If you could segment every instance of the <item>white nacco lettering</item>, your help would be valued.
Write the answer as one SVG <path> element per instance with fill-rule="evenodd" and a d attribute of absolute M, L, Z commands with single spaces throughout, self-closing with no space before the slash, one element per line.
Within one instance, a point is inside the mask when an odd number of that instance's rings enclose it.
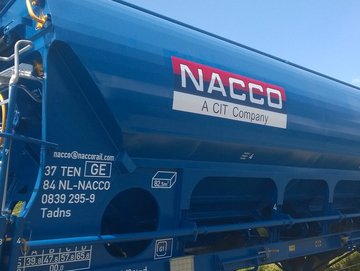
<path fill-rule="evenodd" d="M 209 93 L 213 93 L 213 91 L 215 91 L 219 92 L 225 97 L 227 96 L 226 93 L 224 86 L 221 79 L 220 75 L 216 73 L 212 73 L 211 81 L 207 92 Z"/>
<path fill-rule="evenodd" d="M 256 89 L 262 93 L 265 91 L 263 90 L 262 86 L 252 83 L 249 83 L 249 87 L 250 101 L 255 104 L 263 105 L 264 103 L 264 98 L 256 99 L 254 96 L 254 89 Z"/>
<path fill-rule="evenodd" d="M 188 66 L 184 64 L 180 64 L 181 76 L 181 85 L 183 88 L 187 88 L 187 79 L 189 78 L 197 91 L 206 92 L 210 94 L 215 91 L 221 93 L 225 97 L 230 96 L 233 100 L 245 101 L 248 99 L 251 103 L 259 105 L 265 105 L 265 98 L 266 96 L 266 102 L 269 107 L 279 109 L 283 108 L 282 94 L 279 90 L 269 87 L 264 88 L 263 86 L 253 82 L 246 83 L 242 80 L 237 78 L 229 77 L 227 82 L 226 82 L 229 86 L 229 95 L 225 89 L 223 80 L 218 73 L 212 72 L 209 87 L 205 90 L 204 83 L 204 78 L 202 69 L 199 68 L 198 67 L 196 77 Z M 258 98 L 254 96 L 254 90 L 258 93 L 262 93 L 264 97 Z"/>
<path fill-rule="evenodd" d="M 83 191 L 90 190 L 109 190 L 111 186 L 110 182 L 108 181 L 78 181 L 78 189 L 81 190 L 85 190 Z"/>
<path fill-rule="evenodd" d="M 185 88 L 186 88 L 186 76 L 185 72 L 187 72 L 195 87 L 198 91 L 204 91 L 204 87 L 203 74 L 201 69 L 198 69 L 198 72 L 199 82 L 197 81 L 195 77 L 192 73 L 190 69 L 186 65 L 182 64 L 180 64 L 181 70 L 181 77 L 182 87 Z"/>
<path fill-rule="evenodd" d="M 245 87 L 245 83 L 241 80 L 233 78 L 229 78 L 230 92 L 230 97 L 237 100 L 245 101 L 246 99 L 246 95 L 245 93 L 239 94 L 235 93 L 234 89 L 234 85 L 236 84 L 240 86 L 244 89 Z"/>

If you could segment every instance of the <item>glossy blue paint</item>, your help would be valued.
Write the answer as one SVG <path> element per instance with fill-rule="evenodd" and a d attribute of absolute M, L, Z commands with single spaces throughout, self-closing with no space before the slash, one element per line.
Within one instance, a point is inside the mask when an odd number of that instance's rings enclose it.
<path fill-rule="evenodd" d="M 11 113 L 8 118 L 7 142 L 3 151 L 0 188 L 4 186 L 4 179 L 8 173 L 10 185 L 6 192 L 8 213 L 0 217 L 0 262 L 2 270 L 46 270 L 50 271 L 88 269 L 92 270 L 171 271 L 169 259 L 193 255 L 195 270 L 229 270 L 302 257 L 303 270 L 310 270 L 315 264 L 313 254 L 326 253 L 325 261 L 358 244 L 360 183 L 359 178 L 359 115 L 360 89 L 285 61 L 119 1 L 94 1 L 47 0 L 36 12 L 44 12 L 50 18 L 43 29 L 35 30 L 23 1 L 16 1 L 3 13 L 0 21 L 9 44 L 1 53 L 8 54 L 17 38 L 33 40 L 34 50 L 22 56 L 21 61 L 43 69 L 44 74 L 35 69 L 36 80 L 23 79 L 18 83 L 41 96 L 41 103 L 35 101 L 19 88 L 13 112 L 20 121 L 15 124 Z M 208 70 L 226 72 L 284 88 L 286 95 L 286 127 L 279 128 L 181 111 L 173 110 L 174 91 L 179 91 L 179 78 L 174 75 L 172 56 L 206 66 Z M 217 93 L 220 102 L 230 102 L 229 98 Z M 0 63 L 1 70 L 11 67 L 12 63 Z M 59 259 L 43 261 L 48 254 Z M 5 155 L 10 147 L 12 155 L 9 160 Z M 2 92 L 6 97 L 7 89 L 3 86 Z M 248 103 L 249 111 L 256 107 Z"/>
<path fill-rule="evenodd" d="M 81 63 L 86 67 L 123 132 L 124 143 L 129 153 L 136 157 L 169 158 L 211 161 L 239 162 L 239 154 L 249 149 L 256 154 L 254 163 L 327 168 L 358 169 L 359 163 L 355 150 L 358 140 L 357 109 L 359 89 L 340 83 L 249 50 L 223 41 L 141 12 L 117 3 L 100 2 L 93 4 L 97 12 L 90 16 L 69 18 L 68 13 L 62 11 L 67 4 L 56 2 L 48 4 L 54 11 L 52 18 L 57 40 L 65 41 L 79 58 Z M 288 103 L 288 129 L 284 130 L 257 126 L 244 123 L 195 115 L 172 110 L 173 75 L 170 56 L 175 56 L 285 87 Z M 86 10 L 86 2 L 71 5 L 74 13 Z M 105 31 L 97 31 L 99 24 L 107 26 Z M 136 143 L 132 140 L 134 133 L 137 138 Z M 161 144 L 156 138 L 163 138 Z M 202 125 L 205 120 L 209 125 Z M 222 155 L 217 155 L 222 148 Z"/>

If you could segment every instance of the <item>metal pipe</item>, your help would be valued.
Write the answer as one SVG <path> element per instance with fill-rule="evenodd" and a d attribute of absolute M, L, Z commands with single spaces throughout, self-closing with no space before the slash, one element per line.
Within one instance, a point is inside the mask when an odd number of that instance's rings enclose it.
<path fill-rule="evenodd" d="M 35 13 L 32 6 L 32 1 L 30 0 L 26 0 L 26 5 L 29 15 L 33 20 L 37 22 L 36 30 L 37 29 L 42 28 L 45 24 L 47 20 L 47 16 L 43 14 L 40 14 L 38 17 Z"/>
<path fill-rule="evenodd" d="M 12 138 L 5 138 L 4 141 L 2 150 L 1 161 L 2 161 L 0 175 L 0 182 L 1 204 L 1 215 L 5 216 L 7 214 L 5 206 L 6 206 L 6 199 L 8 179 L 8 174 L 12 142 Z M 7 134 L 11 134 L 13 127 L 13 121 L 15 109 L 15 103 L 17 91 L 17 87 L 14 85 L 9 85 L 9 94 L 8 113 L 6 121 L 6 125 L 5 132 Z"/>
<path fill-rule="evenodd" d="M 4 100 L 4 98 L 0 92 L 0 100 L 1 114 L 1 132 L 3 133 L 5 132 L 6 122 L 6 108 L 5 104 L 7 103 L 7 100 Z M 0 146 L 2 146 L 4 139 L 5 138 L 0 138 Z"/>
<path fill-rule="evenodd" d="M 11 146 L 12 142 L 10 141 L 9 143 L 10 145 L 8 149 L 8 152 L 6 156 L 6 159 L 2 159 L 6 161 L 7 161 L 7 163 L 3 163 L 2 166 L 1 171 L 5 170 L 4 175 L 3 190 L 1 206 L 1 215 L 4 216 L 10 213 L 6 210 L 6 202 L 7 196 L 8 182 L 9 164 L 11 152 Z M 7 167 L 3 169 L 3 166 L 5 166 Z M 5 147 L 5 144 L 4 145 Z M 5 151 L 6 153 L 6 150 Z"/>
<path fill-rule="evenodd" d="M 6 121 L 6 126 L 4 134 L 13 134 L 13 122 L 15 111 L 15 105 L 17 89 L 16 84 L 19 79 L 19 62 L 20 54 L 32 48 L 32 42 L 28 40 L 20 40 L 15 43 L 14 50 L 14 54 L 7 58 L 0 58 L 0 60 L 7 61 L 10 59 L 14 58 L 14 72 L 10 79 L 9 85 L 8 102 L 8 115 Z M 8 175 L 10 159 L 12 141 L 11 137 L 4 139 L 2 154 L 2 162 L 0 175 L 1 216 L 7 216 L 6 205 L 7 194 L 8 180 Z M 21 49 L 19 47 L 25 45 L 25 47 Z"/>
<path fill-rule="evenodd" d="M 360 217 L 360 213 L 353 214 L 326 216 L 320 217 L 297 219 L 288 218 L 284 219 L 271 221 L 253 222 L 237 224 L 210 226 L 208 227 L 204 226 L 198 227 L 195 225 L 191 228 L 186 228 L 174 230 L 169 230 L 153 232 L 145 232 L 121 234 L 105 235 L 92 236 L 76 237 L 56 239 L 38 240 L 28 241 L 27 246 L 32 248 L 59 245 L 88 244 L 101 244 L 108 243 L 125 242 L 173 237 L 195 237 L 199 235 L 204 235 L 212 233 L 235 231 L 266 227 L 287 226 L 302 223 L 316 221 L 322 221 L 339 220 L 357 217 Z"/>
<path fill-rule="evenodd" d="M 19 40 L 18 42 L 22 41 L 26 41 L 31 43 L 31 46 L 30 44 L 26 46 L 19 50 L 19 55 L 20 55 L 25 52 L 31 49 L 32 48 L 32 44 L 31 41 L 23 40 Z M 13 60 L 15 57 L 15 53 L 7 57 L 0 56 L 0 61 L 2 61 L 7 62 Z"/>
<path fill-rule="evenodd" d="M 9 86 L 13 85 L 17 83 L 19 79 L 19 59 L 20 54 L 32 48 L 32 42 L 28 40 L 20 40 L 15 43 L 14 52 L 14 73 L 11 77 L 10 79 Z M 25 45 L 25 47 L 21 49 L 19 47 L 23 45 Z M 25 50 L 24 50 L 21 52 L 22 49 L 27 49 Z"/>
<path fill-rule="evenodd" d="M 32 144 L 40 145 L 55 149 L 58 147 L 58 144 L 51 142 L 43 141 L 36 138 L 23 136 L 24 135 L 19 135 L 11 133 L 4 133 L 0 132 L 0 138 L 10 138 L 14 140 L 18 140 L 24 142 Z"/>

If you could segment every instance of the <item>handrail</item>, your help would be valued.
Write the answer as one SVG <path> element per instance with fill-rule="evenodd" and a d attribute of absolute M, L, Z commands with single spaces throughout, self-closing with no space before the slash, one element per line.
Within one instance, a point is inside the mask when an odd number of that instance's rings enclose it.
<path fill-rule="evenodd" d="M 1 121 L 2 125 L 1 129 L 1 133 L 3 133 L 5 132 L 6 118 L 6 103 L 8 102 L 5 102 L 4 98 L 1 93 L 0 95 L 0 99 L 1 113 Z M 0 138 L 0 146 L 2 146 L 4 139 L 5 138 Z"/>
<path fill-rule="evenodd" d="M 0 57 L 0 61 L 8 62 L 9 61 L 13 60 L 15 56 L 15 53 L 7 57 L 1 56 Z M 19 54 L 21 54 L 31 49 L 32 47 L 32 45 L 28 45 L 23 48 L 19 50 Z"/>
<path fill-rule="evenodd" d="M 20 54 L 32 48 L 32 42 L 29 40 L 20 40 L 16 42 L 14 49 L 14 74 L 11 76 L 9 84 L 10 86 L 13 85 L 17 83 L 19 78 L 19 58 Z M 19 49 L 21 45 L 27 45 L 22 49 L 27 49 L 23 51 L 22 51 Z"/>
<path fill-rule="evenodd" d="M 20 40 L 15 43 L 14 50 L 14 54 L 8 58 L 4 57 L 6 62 L 10 58 L 14 58 L 14 72 L 10 79 L 9 85 L 8 100 L 8 112 L 6 121 L 5 134 L 12 134 L 12 127 L 15 111 L 15 98 L 17 89 L 16 85 L 19 79 L 19 62 L 20 54 L 32 48 L 32 42 L 28 40 Z M 4 139 L 2 151 L 2 163 L 0 173 L 0 189 L 1 209 L 0 211 L 2 216 L 7 215 L 6 204 L 8 182 L 9 164 L 11 153 L 12 137 Z M 25 48 L 20 49 L 21 45 L 25 45 Z"/>
<path fill-rule="evenodd" d="M 33 5 L 37 3 L 37 1 L 31 0 L 26 0 L 26 4 L 28 12 L 30 17 L 37 22 L 36 29 L 38 29 L 43 28 L 47 20 L 47 16 L 43 14 L 40 14 L 38 17 L 35 13 L 33 9 Z"/>
<path fill-rule="evenodd" d="M 213 233 L 247 230 L 253 228 L 288 226 L 291 226 L 297 224 L 319 221 L 331 221 L 348 219 L 360 217 L 360 213 L 353 213 L 349 214 L 343 214 L 304 218 L 281 218 L 277 220 L 269 220 L 253 222 L 247 222 L 234 224 L 230 224 L 203 226 L 199 226 L 195 223 L 191 226 L 184 228 L 158 231 L 113 234 L 73 237 L 69 237 L 56 239 L 28 240 L 27 243 L 28 247 L 34 248 L 54 246 L 63 246 L 79 244 L 86 244 L 91 245 L 98 244 L 122 242 L 127 242 L 165 238 L 192 237 L 195 241 L 199 235 L 205 235 Z"/>

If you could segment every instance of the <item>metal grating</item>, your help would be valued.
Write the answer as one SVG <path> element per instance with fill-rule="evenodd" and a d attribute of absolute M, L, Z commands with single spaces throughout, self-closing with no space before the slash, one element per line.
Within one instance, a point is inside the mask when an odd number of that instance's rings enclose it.
<path fill-rule="evenodd" d="M 194 271 L 194 256 L 185 256 L 187 257 L 182 257 L 170 259 L 170 271 Z"/>
<path fill-rule="evenodd" d="M 33 76 L 33 65 L 24 63 L 20 63 L 22 64 L 19 64 L 19 77 L 22 78 L 26 78 L 32 80 L 39 80 L 39 79 Z M 11 67 L 7 69 L 0 72 L 0 84 L 8 84 L 11 77 L 14 72 L 14 67 Z"/>

